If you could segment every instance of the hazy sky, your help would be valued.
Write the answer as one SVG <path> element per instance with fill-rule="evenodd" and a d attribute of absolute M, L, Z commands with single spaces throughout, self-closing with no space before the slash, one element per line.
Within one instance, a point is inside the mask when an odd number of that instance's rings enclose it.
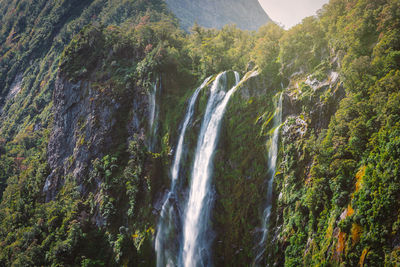
<path fill-rule="evenodd" d="M 315 15 L 317 10 L 321 8 L 324 4 L 329 2 L 329 0 L 258 0 L 261 4 L 270 18 L 276 22 L 283 24 L 287 29 L 301 22 L 302 19 L 308 16 Z"/>

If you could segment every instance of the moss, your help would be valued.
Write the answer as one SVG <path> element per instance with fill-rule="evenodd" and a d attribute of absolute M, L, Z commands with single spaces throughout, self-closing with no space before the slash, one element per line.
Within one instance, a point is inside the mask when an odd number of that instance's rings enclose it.
<path fill-rule="evenodd" d="M 268 168 L 265 163 L 267 159 L 266 143 L 267 137 L 264 132 L 266 114 L 271 114 L 274 107 L 272 101 L 271 93 L 259 96 L 257 91 L 259 87 L 251 83 L 246 82 L 241 84 L 237 92 L 232 96 L 225 115 L 221 132 L 221 137 L 215 157 L 214 181 L 217 195 L 214 211 L 214 226 L 219 242 L 215 244 L 215 254 L 222 258 L 216 258 L 216 264 L 230 264 L 234 266 L 239 262 L 251 262 L 254 257 L 254 250 L 252 245 L 257 238 L 254 231 L 259 225 L 263 207 L 259 203 L 265 203 L 266 189 L 266 176 Z M 250 95 L 249 99 L 244 98 L 239 90 L 249 90 Z M 258 95 L 252 98 L 251 95 Z"/>

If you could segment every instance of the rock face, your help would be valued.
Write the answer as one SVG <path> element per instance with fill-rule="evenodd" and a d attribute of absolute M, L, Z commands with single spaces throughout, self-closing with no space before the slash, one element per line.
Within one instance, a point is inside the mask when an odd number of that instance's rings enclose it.
<path fill-rule="evenodd" d="M 271 21 L 267 14 L 266 14 L 257 0 L 166 0 L 166 2 L 171 11 L 179 18 L 184 29 L 189 30 L 196 21 L 201 26 L 209 28 L 221 28 L 227 24 L 235 24 L 240 28 L 246 30 L 255 30 L 267 22 Z"/>
<path fill-rule="evenodd" d="M 311 128 L 318 132 L 329 127 L 328 126 L 331 118 L 335 113 L 341 100 L 345 97 L 345 91 L 343 85 L 339 80 L 339 76 L 337 72 L 332 71 L 328 77 L 323 81 L 313 80 L 311 82 L 309 76 L 305 83 L 312 90 L 311 93 L 304 98 L 299 98 L 287 92 L 284 94 L 283 101 L 283 113 L 282 115 L 284 119 L 291 116 L 295 117 L 299 115 L 304 111 L 309 118 Z M 303 108 L 307 105 L 313 106 L 311 108 L 306 110 Z M 324 96 L 324 100 L 321 100 L 321 96 Z"/>
<path fill-rule="evenodd" d="M 140 124 L 141 118 L 146 116 L 147 99 L 144 94 L 133 94 L 129 97 L 123 98 L 117 98 L 111 95 L 93 88 L 90 82 L 84 81 L 73 83 L 58 76 L 53 97 L 54 105 L 54 127 L 50 137 L 48 148 L 48 160 L 52 173 L 47 179 L 43 190 L 47 201 L 54 199 L 58 190 L 63 183 L 67 175 L 71 175 L 76 181 L 82 194 L 87 194 L 87 189 L 84 185 L 92 165 L 92 160 L 103 157 L 121 143 L 128 142 L 129 137 L 135 134 L 143 134 L 144 130 Z"/>

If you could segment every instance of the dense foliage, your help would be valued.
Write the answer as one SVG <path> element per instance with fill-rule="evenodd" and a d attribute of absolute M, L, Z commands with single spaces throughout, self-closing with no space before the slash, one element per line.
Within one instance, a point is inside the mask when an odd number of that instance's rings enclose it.
<path fill-rule="evenodd" d="M 53 265 L 58 266 L 71 265 L 96 266 L 154 264 L 153 240 L 157 217 L 154 207 L 169 182 L 170 144 L 175 144 L 186 101 L 193 88 L 206 77 L 230 69 L 243 73 L 257 65 L 260 71 L 259 81 L 244 86 L 232 99 L 222 131 L 224 138 L 218 147 L 215 168 L 216 201 L 214 219 L 216 234 L 215 255 L 216 263 L 240 266 L 254 260 L 254 246 L 265 200 L 266 142 L 270 134 L 277 93 L 283 91 L 286 97 L 283 108 L 284 119 L 272 217 L 265 263 L 292 266 L 398 266 L 400 259 L 400 172 L 400 2 L 396 0 L 332 0 L 319 11 L 318 16 L 304 19 L 302 23 L 287 31 L 272 23 L 262 27 L 256 32 L 243 31 L 231 25 L 220 30 L 205 29 L 195 25 L 189 34 L 181 30 L 176 19 L 166 11 L 162 1 L 50 1 L 0 0 L 0 104 L 2 108 L 0 122 L 0 265 L 31 266 Z M 50 173 L 46 153 L 53 122 L 51 94 L 59 77 L 73 82 L 86 81 L 104 96 L 122 102 L 138 92 L 148 93 L 158 76 L 163 84 L 158 153 L 151 153 L 141 136 L 127 137 L 124 123 L 128 115 L 123 109 L 119 114 L 113 149 L 93 160 L 85 186 L 92 188 L 100 181 L 100 194 L 83 194 L 72 174 L 64 178 L 64 183 L 56 198 L 46 203 L 42 190 Z M 323 85 L 315 89 L 310 80 Z M 101 216 L 104 225 L 95 224 Z"/>
<path fill-rule="evenodd" d="M 331 262 L 345 266 L 365 265 L 370 266 L 395 266 L 399 264 L 398 248 L 399 244 L 399 202 L 400 198 L 399 183 L 399 145 L 398 140 L 399 120 L 399 53 L 400 45 L 398 35 L 400 18 L 398 1 L 332 1 L 321 10 L 319 20 L 311 23 L 317 24 L 299 36 L 300 31 L 310 23 L 309 19 L 290 30 L 293 34 L 290 38 L 295 41 L 297 36 L 316 37 L 316 41 L 311 42 L 312 54 L 301 60 L 301 68 L 307 67 L 307 61 L 313 68 L 318 62 L 320 47 L 329 48 L 340 61 L 338 68 L 346 95 L 330 122 L 328 129 L 311 131 L 295 142 L 284 137 L 282 174 L 277 186 L 282 191 L 290 183 L 293 190 L 277 203 L 277 210 L 284 215 L 277 223 L 281 223 L 283 228 L 281 232 L 282 248 L 285 252 L 284 261 L 286 265 L 321 265 Z M 309 117 L 306 111 L 303 116 Z"/>

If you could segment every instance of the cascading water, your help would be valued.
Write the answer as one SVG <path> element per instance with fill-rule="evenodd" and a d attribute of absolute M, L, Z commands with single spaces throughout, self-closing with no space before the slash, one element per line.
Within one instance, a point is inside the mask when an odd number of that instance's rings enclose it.
<path fill-rule="evenodd" d="M 179 251 L 179 244 L 176 243 L 177 238 L 173 233 L 178 231 L 178 227 L 180 219 L 178 215 L 178 211 L 176 209 L 176 183 L 179 177 L 180 162 L 182 158 L 185 136 L 187 128 L 192 118 L 194 112 L 194 108 L 200 91 L 206 86 L 211 77 L 208 77 L 199 88 L 198 87 L 189 100 L 189 104 L 182 126 L 176 149 L 175 155 L 171 170 L 171 188 L 162 206 L 161 212 L 161 216 L 157 231 L 155 242 L 155 248 L 157 255 L 157 266 L 161 267 L 166 266 L 176 266 L 177 258 Z"/>
<path fill-rule="evenodd" d="M 265 252 L 265 243 L 267 238 L 268 230 L 268 226 L 271 213 L 272 203 L 273 190 L 273 186 L 276 170 L 276 166 L 278 154 L 279 144 L 279 137 L 280 127 L 282 123 L 282 99 L 283 95 L 281 92 L 279 99 L 278 104 L 276 108 L 274 119 L 274 131 L 272 136 L 269 141 L 268 160 L 268 166 L 269 164 L 268 173 L 268 177 L 269 177 L 267 193 L 266 207 L 263 213 L 262 224 L 262 237 L 258 244 L 255 258 L 254 265 L 259 265 L 262 259 Z"/>
<path fill-rule="evenodd" d="M 209 81 L 212 77 L 208 77 L 203 83 L 194 93 L 190 100 L 188 110 L 186 115 L 184 121 L 179 139 L 177 147 L 173 164 L 171 172 L 172 178 L 172 189 L 176 188 L 175 187 L 176 181 L 178 177 L 180 163 L 182 155 L 183 143 L 187 127 L 193 114 L 194 110 L 194 106 L 196 102 L 198 96 L 200 92 L 205 86 Z"/>
<path fill-rule="evenodd" d="M 226 74 L 225 72 L 218 75 L 211 88 L 210 94 L 198 139 L 191 179 L 191 185 L 185 213 L 183 229 L 183 241 L 179 266 L 191 267 L 211 265 L 209 249 L 211 238 L 207 236 L 210 211 L 212 204 L 212 194 L 209 189 L 210 185 L 210 179 L 212 175 L 212 160 L 217 142 L 220 125 L 228 102 L 231 96 L 235 91 L 239 82 L 239 74 L 235 72 L 236 81 L 236 85 L 227 92 L 223 90 L 225 86 L 223 86 L 226 82 Z"/>
<path fill-rule="evenodd" d="M 149 151 L 154 152 L 156 140 L 157 128 L 158 127 L 157 123 L 159 112 L 159 107 L 157 104 L 157 95 L 160 94 L 159 89 L 161 89 L 161 83 L 162 82 L 157 79 L 153 86 L 152 90 L 149 94 L 149 126 L 151 137 L 149 140 Z"/>
<path fill-rule="evenodd" d="M 157 86 L 157 82 L 155 82 L 153 86 L 153 90 L 150 92 L 149 97 L 150 112 L 149 117 L 149 126 L 151 130 L 153 127 L 156 114 L 156 102 Z"/>

